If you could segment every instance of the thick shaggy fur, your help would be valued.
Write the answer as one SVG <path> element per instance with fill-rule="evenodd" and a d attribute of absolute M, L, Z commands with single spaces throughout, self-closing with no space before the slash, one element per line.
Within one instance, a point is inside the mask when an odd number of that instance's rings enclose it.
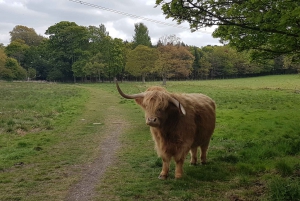
<path fill-rule="evenodd" d="M 200 94 L 177 94 L 167 92 L 164 88 L 158 87 L 151 87 L 146 91 L 144 93 L 144 97 L 135 99 L 136 103 L 140 105 L 145 112 L 146 124 L 149 120 L 155 122 L 150 125 L 150 129 L 157 153 L 163 159 L 163 166 L 159 178 L 166 179 L 168 175 L 170 162 L 173 157 L 176 163 L 175 178 L 181 178 L 183 173 L 183 164 L 189 150 L 191 154 L 191 164 L 197 164 L 197 150 L 199 146 L 201 150 L 201 162 L 206 164 L 206 159 L 207 151 L 211 137 L 214 131 L 216 118 L 215 109 L 216 109 L 214 101 L 206 95 Z M 180 102 L 181 106 L 183 106 L 186 112 L 185 115 L 181 113 L 180 109 L 170 102 L 170 96 Z"/>

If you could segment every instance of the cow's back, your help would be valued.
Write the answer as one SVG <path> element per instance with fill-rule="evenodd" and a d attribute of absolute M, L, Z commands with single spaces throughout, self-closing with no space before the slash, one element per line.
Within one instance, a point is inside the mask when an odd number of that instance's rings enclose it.
<path fill-rule="evenodd" d="M 181 94 L 175 95 L 175 99 L 176 97 L 181 103 L 185 109 L 187 114 L 183 117 L 184 121 L 182 123 L 182 127 L 186 126 L 184 125 L 195 126 L 193 129 L 185 128 L 186 132 L 192 131 L 196 131 L 193 133 L 186 133 L 186 136 L 193 138 L 193 144 L 199 146 L 203 144 L 209 143 L 210 139 L 215 127 L 216 115 L 215 108 L 216 110 L 215 102 L 209 97 L 203 94 L 194 93 L 192 94 Z"/>

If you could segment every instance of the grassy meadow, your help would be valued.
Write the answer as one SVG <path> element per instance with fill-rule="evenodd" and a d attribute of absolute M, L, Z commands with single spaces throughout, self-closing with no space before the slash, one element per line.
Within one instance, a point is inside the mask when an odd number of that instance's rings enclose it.
<path fill-rule="evenodd" d="M 115 165 L 109 168 L 102 181 L 96 188 L 96 196 L 93 200 L 230 200 L 300 200 L 300 75 L 282 75 L 240 79 L 197 81 L 168 82 L 166 87 L 170 92 L 189 93 L 203 93 L 214 99 L 217 105 L 217 126 L 210 145 L 207 165 L 190 166 L 188 157 L 184 166 L 184 177 L 178 180 L 174 179 L 174 163 L 172 163 L 169 178 L 164 181 L 158 179 L 162 164 L 155 152 L 149 129 L 145 124 L 143 111 L 131 100 L 125 100 L 118 95 L 114 84 L 88 84 L 74 85 L 60 84 L 0 82 L 0 200 L 63 200 L 72 184 L 80 179 L 82 167 L 96 158 L 99 150 L 97 146 L 107 134 L 108 122 L 96 126 L 92 122 L 105 122 L 106 117 L 113 114 L 117 120 L 124 119 L 129 126 L 120 137 L 121 147 L 117 153 L 118 159 Z M 144 84 L 140 83 L 125 82 L 119 84 L 125 93 L 135 93 L 143 91 L 149 86 L 162 84 L 157 82 Z M 108 107 L 114 107 L 117 113 L 110 113 Z"/>

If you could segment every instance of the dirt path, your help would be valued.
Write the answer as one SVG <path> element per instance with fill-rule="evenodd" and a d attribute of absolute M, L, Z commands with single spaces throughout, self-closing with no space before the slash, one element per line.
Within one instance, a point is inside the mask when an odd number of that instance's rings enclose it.
<path fill-rule="evenodd" d="M 105 118 L 104 124 L 106 125 L 104 133 L 105 133 L 104 137 L 102 141 L 99 145 L 99 155 L 92 163 L 83 169 L 81 180 L 70 189 L 65 201 L 83 201 L 92 200 L 95 195 L 95 187 L 100 184 L 105 172 L 109 166 L 113 165 L 116 159 L 116 152 L 121 146 L 119 141 L 119 137 L 124 131 L 126 127 L 126 122 L 120 119 L 120 116 L 117 109 L 111 101 L 110 96 L 104 97 L 102 93 L 96 93 L 93 90 L 93 98 L 94 104 L 99 104 L 98 108 L 101 108 L 107 110 L 106 114 L 109 114 Z M 102 95 L 101 99 L 99 95 Z M 118 119 L 115 118 L 118 117 Z"/>

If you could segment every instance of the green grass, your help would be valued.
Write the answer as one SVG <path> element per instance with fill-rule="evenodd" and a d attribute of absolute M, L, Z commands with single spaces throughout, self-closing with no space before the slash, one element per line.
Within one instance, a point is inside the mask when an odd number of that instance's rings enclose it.
<path fill-rule="evenodd" d="M 126 108 L 126 113 L 132 124 L 132 130 L 123 138 L 123 142 L 127 147 L 119 154 L 120 160 L 117 166 L 112 168 L 107 175 L 105 182 L 98 187 L 99 194 L 108 195 L 113 199 L 128 200 L 233 200 L 237 199 L 246 200 L 300 200 L 299 192 L 300 142 L 300 95 L 297 91 L 300 87 L 300 76 L 270 76 L 255 78 L 227 80 L 205 81 L 168 82 L 166 88 L 172 92 L 194 93 L 199 92 L 206 94 L 213 98 L 217 104 L 217 124 L 208 155 L 208 164 L 204 166 L 190 166 L 188 158 L 184 166 L 185 176 L 180 180 L 174 180 L 174 162 L 171 166 L 170 178 L 164 182 L 157 179 L 161 168 L 161 163 L 153 149 L 154 145 L 151 138 L 149 128 L 145 125 L 141 109 L 131 100 L 120 99 L 120 105 Z M 144 85 L 137 83 L 121 83 L 121 87 L 124 92 L 135 93 L 145 90 L 148 86 L 161 84 L 159 83 L 148 83 Z M 104 199 L 100 195 L 97 200 Z"/>
<path fill-rule="evenodd" d="M 99 145 L 106 133 L 103 132 L 106 126 L 103 122 L 106 115 L 106 110 L 102 109 L 107 105 L 114 104 L 115 98 L 108 93 L 98 88 L 73 85 L 38 83 L 22 83 L 0 82 L 0 97 L 2 129 L 0 135 L 0 200 L 63 200 L 72 184 L 80 179 L 82 170 L 86 164 L 90 163 L 99 155 Z M 49 128 L 42 123 L 46 119 L 52 127 Z M 22 122 L 28 129 L 20 131 L 20 126 Z M 18 123 L 6 123 L 11 122 L 9 118 Z M 98 126 L 92 123 L 103 123 Z M 27 123 L 26 119 L 34 119 Z"/>
<path fill-rule="evenodd" d="M 131 100 L 125 100 L 119 96 L 113 84 L 65 85 L 61 84 L 0 82 L 0 200 L 63 200 L 72 184 L 80 179 L 83 164 L 91 162 L 99 153 L 99 144 L 104 136 L 110 133 L 104 133 L 106 125 L 93 125 L 92 122 L 104 122 L 109 112 L 107 108 L 111 106 L 117 110 L 116 118 L 125 117 L 130 128 L 120 138 L 122 146 L 118 153 L 118 160 L 115 165 L 109 168 L 102 183 L 97 186 L 97 195 L 94 200 L 226 200 L 300 200 L 300 75 L 290 75 L 286 76 L 269 76 L 256 78 L 202 81 L 168 82 L 166 87 L 170 92 L 195 93 L 203 93 L 213 98 L 217 105 L 217 126 L 210 145 L 207 165 L 189 166 L 189 156 L 184 165 L 184 177 L 178 181 L 174 179 L 175 163 L 171 164 L 170 177 L 165 182 L 158 179 L 162 164 L 155 151 L 149 128 L 145 124 L 143 111 Z M 136 93 L 144 90 L 149 86 L 162 84 L 157 82 L 144 84 L 138 83 L 119 83 L 125 93 Z"/>
<path fill-rule="evenodd" d="M 67 138 L 63 134 L 84 108 L 84 101 L 88 98 L 84 98 L 87 94 L 84 90 L 66 85 L 42 83 L 30 83 L 0 82 L 0 148 L 0 200 L 43 200 L 51 197 L 55 198 L 59 191 L 53 184 L 61 182 L 67 172 L 63 167 L 68 163 L 75 163 L 76 159 L 70 153 L 66 154 L 59 144 Z M 47 193 L 48 186 L 52 186 Z M 71 148 L 71 144 L 68 144 L 69 148 Z"/>

